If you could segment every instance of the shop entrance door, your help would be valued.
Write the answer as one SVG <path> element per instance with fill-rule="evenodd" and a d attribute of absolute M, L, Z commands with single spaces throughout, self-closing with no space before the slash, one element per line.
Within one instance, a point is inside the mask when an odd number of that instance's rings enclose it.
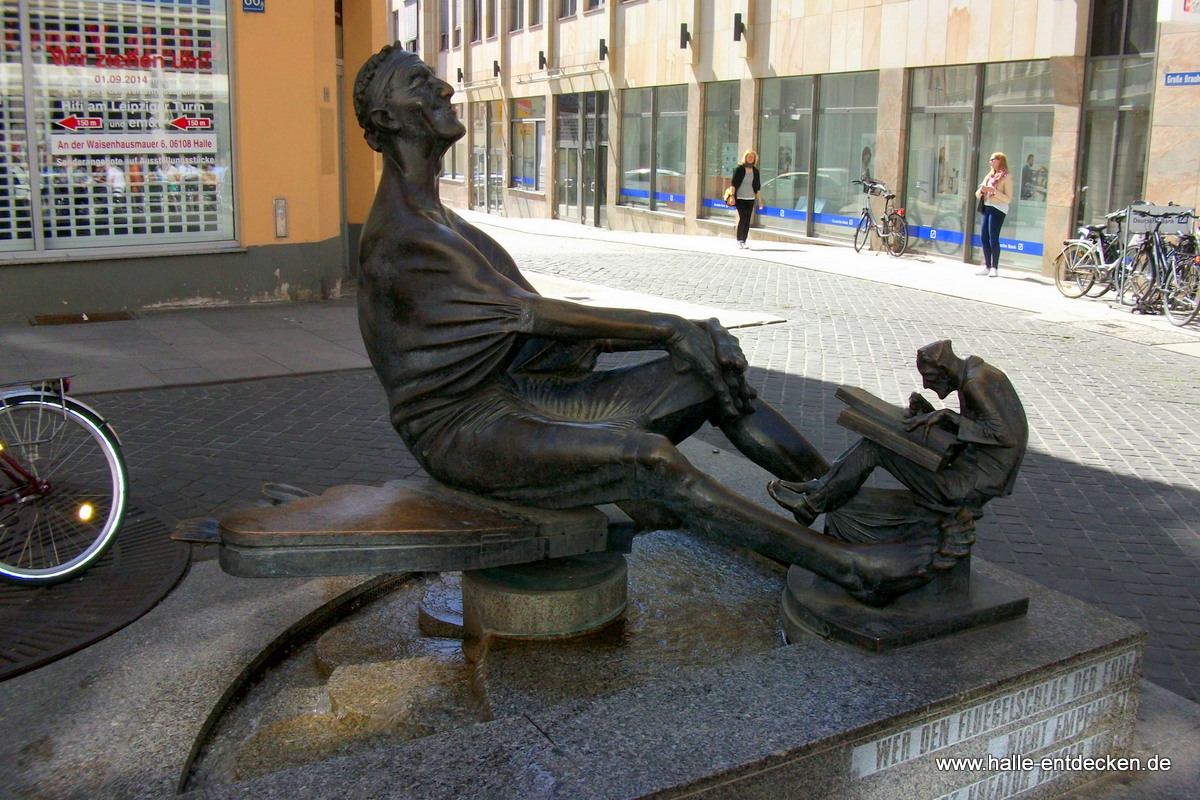
<path fill-rule="evenodd" d="M 478 102 L 471 104 L 472 129 L 472 208 L 489 213 L 503 212 L 504 165 L 502 100 Z"/>
<path fill-rule="evenodd" d="M 558 218 L 596 227 L 606 227 L 606 185 L 608 92 L 586 92 L 556 96 L 556 119 L 557 123 L 556 164 L 557 169 L 556 192 Z"/>

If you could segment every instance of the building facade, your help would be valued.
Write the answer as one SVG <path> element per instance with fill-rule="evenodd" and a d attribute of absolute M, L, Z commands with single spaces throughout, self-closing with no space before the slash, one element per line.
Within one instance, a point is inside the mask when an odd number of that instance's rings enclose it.
<path fill-rule="evenodd" d="M 0 122 L 0 313 L 56 316 L 188 305 L 337 295 L 350 267 L 348 230 L 354 215 L 366 216 L 378 163 L 362 143 L 347 98 L 354 70 L 388 39 L 389 12 L 382 0 L 3 0 L 5 42 Z"/>
<path fill-rule="evenodd" d="M 336 296 L 353 273 L 357 233 L 369 209 L 381 162 L 362 140 L 349 99 L 357 67 L 387 41 L 400 40 L 453 85 L 467 134 L 445 158 L 442 197 L 450 205 L 510 216 L 553 218 L 614 229 L 730 235 L 734 214 L 720 200 L 733 168 L 750 147 L 759 151 L 765 204 L 755 236 L 849 240 L 863 199 L 851 181 L 867 174 L 895 189 L 915 235 L 913 247 L 964 261 L 978 260 L 973 192 L 993 150 L 1007 152 L 1018 193 L 1004 228 L 1005 265 L 1041 272 L 1075 225 L 1141 198 L 1195 207 L 1200 197 L 1200 15 L 1189 0 L 825 0 L 3 0 L 5 42 L 0 122 L 0 313 L 53 316 L 202 304 Z"/>
<path fill-rule="evenodd" d="M 1200 5 L 1178 0 L 778 0 L 440 0 L 421 17 L 414 0 L 395 0 L 396 35 L 456 86 L 468 135 L 447 157 L 442 193 L 448 203 L 503 215 L 557 218 L 619 229 L 728 235 L 735 215 L 720 199 L 734 167 L 748 148 L 758 151 L 766 208 L 757 215 L 758 237 L 851 239 L 864 197 L 852 181 L 865 175 L 888 183 L 905 209 L 916 250 L 977 262 L 979 217 L 973 195 L 995 150 L 1007 153 L 1016 191 L 1002 234 L 1005 266 L 1049 273 L 1052 258 L 1077 224 L 1141 199 L 1195 206 L 1200 198 L 1200 131 L 1195 130 L 1200 106 Z"/>

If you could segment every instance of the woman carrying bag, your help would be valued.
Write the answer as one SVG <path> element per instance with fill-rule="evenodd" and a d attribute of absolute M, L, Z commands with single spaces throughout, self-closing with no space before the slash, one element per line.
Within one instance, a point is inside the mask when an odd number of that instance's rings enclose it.
<path fill-rule="evenodd" d="M 984 265 L 978 276 L 998 277 L 998 262 L 1000 251 L 1000 231 L 1009 210 L 1009 205 L 1012 199 L 1013 183 L 1008 168 L 1006 156 L 1001 152 L 995 152 L 990 159 L 990 170 L 975 194 L 980 201 L 981 225 L 981 236 L 984 259 Z"/>
<path fill-rule="evenodd" d="M 731 184 L 738 214 L 738 221 L 736 236 L 739 248 L 745 248 L 752 217 L 756 206 L 763 209 L 760 193 L 761 185 L 756 152 L 751 149 L 744 153 L 742 163 L 737 166 L 732 175 Z"/>

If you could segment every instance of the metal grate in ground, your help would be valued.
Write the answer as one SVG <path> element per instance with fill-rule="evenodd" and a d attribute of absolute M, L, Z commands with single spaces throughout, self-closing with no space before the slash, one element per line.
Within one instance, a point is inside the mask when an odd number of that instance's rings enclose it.
<path fill-rule="evenodd" d="M 0 586 L 0 681 L 30 671 L 85 647 L 113 633 L 146 613 L 175 586 L 189 565 L 189 546 L 170 539 L 170 529 L 161 519 L 132 505 L 114 544 L 95 566 L 79 577 L 65 583 L 40 587 Z"/>

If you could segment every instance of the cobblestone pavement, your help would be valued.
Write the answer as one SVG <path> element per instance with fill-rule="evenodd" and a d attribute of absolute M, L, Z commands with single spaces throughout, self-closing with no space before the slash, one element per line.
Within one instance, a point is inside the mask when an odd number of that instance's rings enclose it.
<path fill-rule="evenodd" d="M 496 228 L 491 232 L 530 270 L 715 306 L 768 311 L 788 322 L 739 331 L 760 395 L 783 410 L 830 457 L 850 442 L 850 435 L 833 422 L 841 406 L 832 396 L 837 384 L 855 384 L 898 403 L 920 384 L 912 362 L 916 347 L 939 338 L 952 338 L 960 354 L 978 354 L 1007 371 L 1024 400 L 1031 424 L 1030 450 L 1013 496 L 992 502 L 979 528 L 979 556 L 1140 624 L 1150 633 L 1145 669 L 1148 680 L 1200 702 L 1200 388 L 1195 359 L 1102 333 L 1091 325 L 1050 321 L 1019 310 L 728 255 L 651 249 L 606 242 L 575 243 Z M 317 490 L 343 482 L 375 483 L 420 472 L 388 425 L 382 393 L 369 370 L 114 394 L 101 398 L 125 444 L 140 501 L 182 519 L 255 501 L 263 481 L 279 481 Z"/>

